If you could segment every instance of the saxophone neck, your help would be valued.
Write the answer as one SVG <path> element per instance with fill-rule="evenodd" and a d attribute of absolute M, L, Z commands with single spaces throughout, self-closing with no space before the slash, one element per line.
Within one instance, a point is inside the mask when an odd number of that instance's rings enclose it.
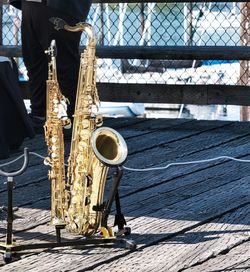
<path fill-rule="evenodd" d="M 80 22 L 73 26 L 68 25 L 65 21 L 60 18 L 56 17 L 52 17 L 48 20 L 54 24 L 54 28 L 57 30 L 59 30 L 63 29 L 67 31 L 74 32 L 84 32 L 87 34 L 88 38 L 88 45 L 92 45 L 95 46 L 96 44 L 96 39 L 94 31 L 93 26 L 85 22 Z"/>
<path fill-rule="evenodd" d="M 93 26 L 85 22 L 79 22 L 74 26 L 70 26 L 66 24 L 64 27 L 65 30 L 73 32 L 85 32 L 87 36 L 88 40 L 86 47 L 91 47 L 95 48 L 96 44 L 96 38 Z"/>
<path fill-rule="evenodd" d="M 50 58 L 50 60 L 48 64 L 48 78 L 49 80 L 53 80 L 57 81 L 57 74 L 56 59 L 57 51 L 56 44 L 55 40 L 52 40 L 49 48 L 45 52 Z"/>

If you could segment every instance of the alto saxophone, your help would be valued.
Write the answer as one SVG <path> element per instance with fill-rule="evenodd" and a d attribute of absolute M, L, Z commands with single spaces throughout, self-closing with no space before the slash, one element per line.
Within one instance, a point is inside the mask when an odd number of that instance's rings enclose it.
<path fill-rule="evenodd" d="M 65 173 L 64 154 L 64 150 L 63 127 L 67 127 L 71 125 L 71 122 L 66 113 L 67 105 L 67 100 L 60 91 L 57 79 L 56 60 L 56 47 L 55 40 L 52 40 L 50 47 L 46 52 L 51 58 L 48 67 L 48 79 L 46 83 L 47 87 L 46 94 L 46 121 L 44 126 L 45 138 L 48 148 L 48 155 L 43 162 L 51 167 L 48 173 L 49 180 L 51 181 L 51 224 L 58 226 L 65 226 L 65 188 Z"/>
<path fill-rule="evenodd" d="M 62 20 L 58 18 L 52 18 L 58 22 L 52 21 L 59 27 L 56 29 L 63 29 L 74 32 L 79 31 L 86 33 L 88 40 L 86 48 L 81 54 L 74 118 L 70 153 L 68 161 L 67 182 L 69 189 L 68 193 L 69 197 L 66 207 L 66 228 L 72 233 L 86 236 L 90 236 L 96 232 L 100 226 L 102 216 L 103 196 L 109 166 L 117 166 L 123 163 L 127 156 L 127 146 L 122 136 L 117 132 L 111 128 L 105 127 L 98 127 L 102 125 L 102 116 L 93 114 L 92 110 L 94 106 L 98 107 L 100 103 L 96 87 L 96 38 L 92 26 L 86 23 L 79 23 L 72 27 L 68 25 Z"/>

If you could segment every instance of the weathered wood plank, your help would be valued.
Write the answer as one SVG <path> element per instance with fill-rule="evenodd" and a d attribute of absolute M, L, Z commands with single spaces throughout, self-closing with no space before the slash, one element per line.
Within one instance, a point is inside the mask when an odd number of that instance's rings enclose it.
<path fill-rule="evenodd" d="M 160 199 L 156 194 L 155 200 L 152 196 L 150 197 L 148 196 L 149 200 L 151 197 L 151 202 L 159 203 L 155 206 L 150 208 L 147 208 L 151 206 L 149 205 L 143 205 L 147 203 L 143 203 L 142 201 L 142 205 L 140 209 L 132 209 L 127 211 L 125 208 L 126 214 L 127 215 L 133 218 L 144 215 L 148 214 L 159 212 L 166 207 L 170 205 L 173 207 L 173 203 L 175 207 L 179 204 L 172 200 L 172 202 L 171 203 L 171 198 L 175 195 L 177 195 L 177 191 L 174 195 L 173 191 L 168 192 L 170 193 L 167 192 L 163 194 Z M 187 196 L 184 195 L 184 197 L 181 195 L 180 201 L 192 202 L 192 196 L 196 198 L 202 197 L 200 196 L 204 194 L 208 196 L 211 192 L 216 190 L 216 185 L 214 189 L 211 185 L 211 187 L 204 190 L 204 192 L 197 195 L 194 194 L 192 195 L 187 194 Z M 41 200 L 36 202 L 35 205 L 33 203 L 31 212 L 36 207 L 39 209 L 48 209 L 49 207 L 49 203 L 48 198 L 45 202 Z M 25 210 L 21 212 L 19 211 L 15 214 L 17 214 L 18 218 L 22 218 L 24 219 L 23 224 L 23 226 L 27 227 L 27 223 L 29 222 L 29 218 L 27 219 L 26 220 L 25 215 L 27 215 L 27 211 Z M 140 200 L 144 200 L 136 194 L 135 199 Z M 229 186 L 230 188 L 232 182 L 228 184 L 225 181 L 225 186 Z M 183 194 L 185 194 L 185 186 L 183 192 L 179 192 Z M 219 187 L 220 190 L 222 184 L 220 182 Z M 159 191 L 163 188 L 159 187 Z M 143 198 L 144 197 L 146 196 L 142 194 Z M 187 204 L 185 204 L 185 207 L 187 207 Z M 22 228 L 22 223 L 20 227 Z M 170 196 L 170 200 L 169 202 L 169 198 Z M 32 215 L 33 216 L 36 212 Z M 36 219 L 33 220 L 36 221 Z M 16 222 L 19 223 L 19 221 Z M 156 199 L 159 198 L 158 200 Z"/>
<path fill-rule="evenodd" d="M 120 122 L 113 118 L 105 120 L 104 126 L 110 126 L 114 128 L 123 135 L 125 134 L 125 138 L 129 138 L 135 136 L 148 134 L 152 130 L 156 130 L 163 126 L 168 129 L 179 124 L 190 122 L 190 120 L 183 120 L 185 119 L 177 120 L 168 120 L 167 124 L 158 126 L 156 127 L 153 125 L 154 121 L 153 119 L 147 120 L 138 118 L 134 118 L 124 119 L 122 117 Z M 43 164 L 43 159 L 39 158 L 34 155 L 30 155 L 30 161 L 29 166 L 27 170 L 22 176 L 15 178 L 17 186 L 31 183 L 35 180 L 38 181 L 42 181 L 46 180 L 47 176 L 48 167 Z M 33 139 L 26 140 L 23 145 L 24 146 L 29 148 L 30 152 L 35 152 L 45 157 L 47 153 L 47 148 L 44 139 L 43 135 L 38 135 Z M 15 169 L 21 166 L 22 161 L 18 161 L 9 167 L 4 167 L 5 170 L 8 171 Z M 18 152 L 20 153 L 13 154 L 10 158 L 5 160 L 1 160 L 1 164 L 10 161 L 18 156 L 22 154 L 22 152 Z M 5 178 L 0 176 L 0 192 L 1 190 L 5 191 L 6 187 L 4 183 Z M 66 156 L 68 155 L 70 146 L 70 141 L 66 141 L 65 144 L 66 152 Z M 136 126 L 136 129 L 133 129 L 133 126 Z"/>
<path fill-rule="evenodd" d="M 127 185 L 126 179 L 132 184 L 134 189 L 137 188 L 142 188 L 146 189 L 147 186 L 150 185 L 150 188 L 154 183 L 157 187 L 157 182 L 162 184 L 162 181 L 166 180 L 166 176 L 163 171 L 159 174 L 151 173 L 149 172 L 147 175 L 147 179 L 144 178 L 145 181 L 142 184 L 135 181 L 141 179 L 137 178 L 146 174 L 139 174 L 129 173 L 125 173 L 125 183 L 123 179 L 121 186 L 122 190 L 128 186 L 130 186 L 127 188 L 131 188 L 131 185 Z M 21 193 L 23 189 L 22 187 L 26 184 L 31 184 L 35 178 L 37 181 L 32 188 L 27 188 L 26 195 L 29 195 L 28 190 L 37 190 L 38 186 L 42 186 L 44 182 L 47 187 L 47 196 L 49 193 L 49 184 L 47 181 L 47 168 L 43 166 L 45 168 L 36 174 L 36 170 L 31 169 L 25 173 L 25 178 L 20 176 L 20 183 L 18 178 L 17 181 L 17 187 L 15 191 L 17 190 L 18 186 L 21 186 Z M 183 175 L 190 173 L 187 169 L 190 167 L 181 167 L 185 170 L 179 172 L 179 179 Z M 178 178 L 178 176 L 174 176 L 173 177 L 171 173 L 167 176 L 167 180 L 170 180 L 174 178 Z M 245 143 L 240 141 L 238 145 L 241 145 L 243 150 L 249 150 L 243 144 Z M 40 179 L 37 177 L 43 174 L 45 176 Z M 202 169 L 203 165 L 202 167 L 198 166 L 197 169 Z M 178 156 L 178 153 L 175 152 L 175 156 Z M 191 167 L 191 171 L 196 169 Z M 137 156 L 135 156 L 135 160 L 137 161 Z M 18 198 L 23 199 L 20 195 Z M 233 130 L 231 126 L 229 130 Z M 152 154 L 152 150 L 150 149 L 150 153 Z M 228 153 L 232 152 L 228 149 Z M 181 155 L 183 150 L 180 150 Z M 230 138 L 228 138 L 229 142 L 230 144 Z M 219 138 L 220 142 L 222 140 Z M 171 141 L 171 138 L 168 139 Z M 1 198 L 4 199 L 4 196 Z M 176 144 L 178 145 L 178 141 Z M 42 195 L 44 195 L 44 191 Z M 28 199 L 26 202 L 30 200 Z M 189 134 L 188 137 L 189 139 Z M 160 161 L 156 162 L 157 163 Z M 234 168 L 229 168 L 232 169 Z"/>
<path fill-rule="evenodd" d="M 184 271 L 190 272 L 211 271 L 209 272 L 228 271 L 238 271 L 245 272 L 249 271 L 250 265 L 250 254 L 249 250 L 250 246 L 250 241 L 249 241 L 230 249 L 228 253 L 227 251 L 222 254 L 208 260 L 207 261 L 185 270 Z"/>
<path fill-rule="evenodd" d="M 249 169 L 247 164 L 243 164 L 235 165 L 235 162 L 225 162 L 225 163 L 202 169 L 201 168 L 198 172 L 188 173 L 183 172 L 180 177 L 166 179 L 157 184 L 153 184 L 134 193 L 122 198 L 122 205 L 126 216 L 133 218 L 137 216 L 143 215 L 153 212 L 147 209 L 153 203 L 158 203 L 153 209 L 154 212 L 183 200 L 193 197 L 217 187 L 220 187 L 237 179 L 248 176 Z M 50 192 L 49 183 L 47 181 L 38 183 L 31 186 L 16 188 L 14 198 L 18 200 L 14 204 L 20 206 L 27 205 L 32 208 L 32 210 L 36 208 L 40 210 L 44 208 L 48 210 L 50 206 Z M 16 212 L 17 218 L 24 218 L 28 214 L 28 210 L 23 210 Z M 23 221 L 17 221 L 18 228 L 26 227 L 29 222 Z M 5 199 L 5 193 L 1 193 L 1 199 Z M 121 192 L 123 192 L 123 185 L 121 188 Z M 132 180 L 131 180 L 130 188 L 133 182 Z M 37 192 L 33 196 L 32 192 Z M 242 149 L 246 149 L 244 145 Z"/>
<path fill-rule="evenodd" d="M 169 177 L 164 179 L 156 185 L 153 182 L 152 185 L 142 190 L 138 190 L 137 193 L 127 195 L 122 198 L 122 205 L 124 208 L 125 215 L 130 215 L 130 211 L 135 216 L 144 214 L 148 212 L 147 207 L 153 203 L 157 203 L 154 208 L 154 211 L 158 210 L 181 201 L 198 195 L 231 182 L 238 178 L 244 178 L 248 175 L 245 173 L 249 172 L 249 167 L 243 164 L 235 165 L 235 163 L 229 163 L 217 165 L 213 167 L 200 169 L 191 173 L 184 173 L 183 171 L 181 175 L 174 178 Z"/>
<path fill-rule="evenodd" d="M 143 148 L 143 152 L 136 153 L 129 157 L 126 166 L 139 169 L 144 168 L 158 166 L 164 166 L 170 163 L 182 162 L 196 160 L 214 158 L 223 155 L 234 156 L 236 157 L 242 154 L 247 155 L 249 154 L 246 148 L 248 148 L 249 136 L 247 129 L 242 128 L 242 139 L 233 143 L 234 135 L 234 126 L 229 126 L 224 128 L 227 133 L 223 136 L 219 133 L 220 129 L 216 129 L 199 134 L 188 135 L 179 141 L 171 141 L 171 137 L 168 138 L 168 132 L 166 132 L 166 136 L 169 140 L 166 144 L 152 149 L 147 149 Z M 145 179 L 145 172 L 125 172 L 124 178 L 121 184 L 126 186 L 129 180 L 134 180 L 133 185 L 134 191 L 138 188 L 159 182 L 159 177 L 157 172 L 151 172 L 147 173 L 147 179 Z M 203 167 L 207 168 L 208 165 L 212 165 L 220 162 L 216 162 L 200 165 L 189 165 L 177 167 L 165 171 L 159 172 L 163 179 L 170 179 L 176 177 L 180 177 L 187 171 L 196 171 Z M 158 137 L 156 141 L 160 141 Z M 186 131 L 184 133 L 185 136 Z"/>
<path fill-rule="evenodd" d="M 27 174 L 27 180 L 28 178 L 31 182 L 32 180 L 32 179 L 34 176 L 29 175 L 28 171 Z M 44 173 L 44 177 L 48 176 L 47 175 L 47 170 L 45 169 L 48 169 L 44 167 L 44 171 L 41 171 Z M 140 139 L 139 142 L 141 142 L 144 147 L 145 143 L 143 141 L 142 143 Z M 176 136 L 177 139 L 178 137 L 174 134 L 173 135 L 174 138 Z M 34 173 L 32 168 L 31 167 L 31 172 Z M 227 137 L 228 140 L 231 140 L 229 139 L 231 138 Z M 198 130 L 202 128 L 201 127 L 199 128 L 198 129 Z M 179 154 L 175 152 L 176 155 Z M 137 160 L 137 156 L 135 159 Z M 179 145 L 178 142 L 177 145 Z M 158 160 L 157 163 L 159 163 Z M 37 172 L 40 173 L 40 171 Z M 191 135 L 191 134 L 187 134 L 190 135 Z M 158 140 L 157 143 L 158 145 Z M 151 149 L 150 152 L 152 151 Z M 187 132 L 189 133 L 189 131 Z M 240 144 L 242 144 L 241 142 Z M 44 180 L 43 178 L 42 180 Z M 153 138 L 152 139 L 153 141 Z M 194 150 L 193 151 L 194 153 Z M 23 180 L 23 177 L 22 178 Z"/>
<path fill-rule="evenodd" d="M 193 199 L 193 202 L 197 203 L 197 205 L 190 205 L 192 201 L 189 200 L 181 202 L 171 207 L 152 214 L 151 216 L 144 217 L 142 216 L 130 221 L 134 231 L 133 238 L 144 248 L 166 241 L 171 238 L 177 236 L 185 231 L 198 227 L 209 220 L 214 220 L 222 214 L 234 209 L 239 203 L 243 204 L 245 196 L 242 195 L 242 191 L 249 195 L 248 182 L 240 181 L 235 183 L 234 186 L 225 186 L 219 190 L 212 190 L 206 195 L 206 199 L 201 195 Z M 62 269 L 63 263 L 58 261 L 65 255 L 56 250 L 57 254 L 54 258 L 52 254 L 44 253 L 40 254 L 38 259 L 34 258 L 37 265 L 47 269 L 47 266 L 51 268 L 47 271 L 57 271 L 54 269 Z M 89 260 L 84 267 L 90 270 L 106 261 L 110 264 L 110 259 L 116 260 L 118 257 L 121 258 L 125 255 L 129 254 L 129 252 L 115 251 L 108 251 L 106 248 L 104 253 L 102 250 L 102 259 L 98 258 L 94 258 Z M 74 257 L 75 254 L 71 255 L 71 267 L 69 266 L 66 268 L 73 269 L 82 265 L 86 255 L 83 253 Z M 35 261 L 29 262 L 33 259 L 29 256 L 27 259 L 23 259 L 19 265 L 21 265 L 22 269 L 28 268 Z M 220 213 L 216 215 L 212 212 L 218 204 L 221 208 Z M 17 267 L 17 264 L 11 264 L 6 267 L 7 271 L 11 271 L 12 267 Z M 229 219 L 226 217 L 220 217 L 217 222 L 223 222 Z M 242 220 L 249 220 L 249 216 L 244 216 Z M 247 239 L 244 234 L 242 240 Z M 178 206 L 185 207 L 179 210 Z M 241 190 L 239 185 L 243 186 L 243 190 Z M 234 191 L 234 195 L 232 196 L 231 190 Z M 250 198 L 246 203 L 250 204 Z M 242 226 L 246 222 L 242 221 Z M 42 265 L 42 263 L 46 263 L 46 265 Z M 157 219 L 157 224 L 154 223 Z M 221 205 L 223 202 L 224 206 Z M 237 236 L 239 239 L 239 234 Z"/>
<path fill-rule="evenodd" d="M 186 123 L 190 123 L 190 120 L 175 120 L 169 119 L 166 124 L 163 120 L 163 122 L 156 126 L 152 126 L 155 120 L 136 119 L 138 122 L 132 121 L 133 117 L 129 119 L 123 119 L 119 122 L 114 123 L 114 119 L 110 119 L 110 121 L 106 121 L 104 125 L 110 125 L 123 135 L 126 131 L 125 139 L 127 138 L 129 139 L 134 137 L 139 136 L 143 138 L 143 135 L 147 135 L 152 132 L 156 134 L 156 131 L 160 129 L 173 131 L 173 128 L 180 130 L 179 126 Z M 47 153 L 47 148 L 44 139 L 43 135 L 37 135 L 35 139 L 30 139 L 24 142 L 23 146 L 29 148 L 30 152 L 35 152 L 45 157 Z M 34 155 L 30 155 L 30 160 L 29 167 L 27 171 L 29 180 L 32 178 L 36 178 L 36 175 L 29 176 L 29 171 L 33 172 L 33 166 L 41 165 L 41 169 L 34 169 L 35 172 L 44 169 L 44 173 L 47 171 L 48 167 L 45 167 L 41 158 L 39 158 Z M 8 167 L 4 167 L 5 170 L 9 170 L 15 169 L 21 166 L 22 161 L 18 161 L 20 162 L 15 162 L 13 166 Z M 13 154 L 9 159 L 5 160 L 1 160 L 1 164 L 11 160 L 22 154 L 22 152 L 18 152 L 20 153 Z M 65 144 L 66 151 L 66 155 L 68 155 L 70 145 L 70 141 L 66 141 Z M 155 144 L 149 146 L 149 149 L 155 145 L 160 145 L 156 140 L 151 142 Z M 4 188 L 6 186 L 1 182 L 0 188 Z M 0 180 L 5 180 L 1 176 Z M 135 130 L 132 126 L 136 126 Z M 155 138 L 154 134 L 151 138 Z M 130 126 L 128 122 L 132 123 Z M 130 142 L 133 142 L 132 138 Z M 224 124 L 218 123 L 219 125 Z M 214 125 L 217 123 L 215 121 Z M 182 128 L 185 129 L 185 127 Z"/>
<path fill-rule="evenodd" d="M 182 148 L 187 145 L 193 149 L 193 151 L 198 148 L 204 148 L 204 140 L 211 142 L 211 134 L 215 134 L 216 129 L 218 131 L 226 126 L 230 126 L 230 123 L 226 123 L 216 122 L 212 123 L 208 126 L 202 126 L 202 124 L 198 122 L 196 127 L 192 127 L 192 123 L 184 123 L 184 124 L 169 128 L 156 130 L 146 134 L 145 137 L 137 136 L 139 137 L 128 138 L 127 142 L 129 150 L 129 155 L 133 154 L 138 155 L 138 150 L 140 153 L 147 150 L 149 151 L 153 148 L 164 149 L 163 152 L 168 150 L 170 147 L 175 146 Z M 197 144 L 190 146 L 190 142 L 195 138 L 196 138 L 198 142 Z M 224 140 L 219 136 L 216 138 L 220 142 Z M 153 158 L 156 163 L 159 161 L 157 159 Z M 229 136 L 233 138 L 233 135 Z M 174 151 L 178 153 L 177 150 Z M 216 142 L 215 137 L 214 140 Z M 153 159 L 149 157 L 149 159 Z"/>
<path fill-rule="evenodd" d="M 163 241 L 167 241 L 172 237 L 176 237 L 183 232 L 194 230 L 208 221 L 215 222 L 222 214 L 231 212 L 240 207 L 246 207 L 249 202 L 249 164 L 241 164 L 230 161 L 212 163 L 177 168 L 167 172 L 147 173 L 141 174 L 141 181 L 135 173 L 130 173 L 126 171 L 121 185 L 122 203 L 125 216 L 133 232 L 132 236 L 144 250 Z M 128 128 L 132 133 L 132 137 L 126 132 L 126 128 L 119 123 L 120 130 L 126 134 L 126 138 L 130 144 L 135 143 L 139 147 L 131 153 L 129 160 L 136 165 L 140 166 L 137 159 L 141 157 L 141 165 L 143 162 L 143 154 L 147 154 L 146 165 L 150 165 L 150 156 L 161 160 L 154 160 L 153 165 L 166 163 L 163 156 L 167 155 L 168 161 L 204 158 L 218 155 L 223 151 L 229 155 L 249 158 L 249 124 L 230 122 L 215 123 L 190 121 L 176 124 L 164 124 L 165 119 L 156 125 L 152 121 L 135 123 L 136 132 L 132 132 L 133 124 Z M 120 258 L 128 254 L 127 250 L 111 249 L 95 249 L 89 251 L 63 250 L 42 253 L 36 256 L 32 255 L 16 263 L 4 267 L 11 269 L 5 271 L 25 271 L 29 268 L 35 270 L 35 263 L 47 271 L 54 271 L 63 270 L 61 264 L 69 263 L 68 267 L 73 271 L 85 267 L 91 269 Z M 15 194 L 20 204 L 20 209 L 16 212 L 17 220 L 15 224 L 15 229 L 20 231 L 31 227 L 32 236 L 36 241 L 53 238 L 53 233 L 50 226 L 45 226 L 49 221 L 49 184 L 39 181 L 33 185 L 29 182 L 23 182 L 21 186 L 17 186 Z M 1 218 L 0 225 L 0 233 L 3 238 L 5 228 L 3 218 L 0 213 Z M 139 148 L 145 149 L 145 138 L 149 136 L 151 147 L 141 152 Z M 19 241 L 26 237 L 26 231 L 15 233 Z M 3 188 L 0 198 L 2 200 L 5 193 Z M 30 173 L 25 173 L 28 179 L 32 172 L 32 167 Z M 156 132 L 160 133 L 159 139 Z M 113 222 L 113 216 L 109 219 Z M 39 202 L 35 200 L 41 198 Z M 58 267 L 57 262 L 61 262 Z M 26 203 L 26 207 L 22 206 Z"/>
<path fill-rule="evenodd" d="M 147 247 L 140 251 L 136 252 L 115 260 L 111 263 L 106 263 L 97 267 L 92 271 L 111 271 L 115 269 L 122 272 L 125 268 L 128 271 L 153 271 L 198 271 L 223 271 L 227 271 L 226 268 L 236 268 L 237 267 L 248 268 L 239 264 L 249 263 L 250 257 L 250 253 L 248 248 L 250 237 L 250 232 L 249 228 L 250 222 L 250 204 L 248 206 L 227 214 L 218 219 L 186 232 L 158 244 Z M 223 254 L 229 251 L 229 256 Z M 197 265 L 201 263 L 203 265 Z"/>
<path fill-rule="evenodd" d="M 47 170 L 48 168 L 43 165 L 41 159 L 40 160 L 41 164 L 39 168 L 35 165 L 30 167 L 22 176 L 16 178 L 16 189 L 14 192 L 15 199 L 19 199 L 24 201 L 23 196 L 22 198 L 22 194 L 23 192 L 25 196 L 30 196 L 29 190 L 31 193 L 34 189 L 36 192 L 39 188 L 39 192 L 41 192 L 41 196 L 39 197 L 44 197 L 44 194 L 48 196 L 49 194 L 49 183 L 47 180 Z M 1 199 L 2 203 L 5 201 L 6 197 L 5 191 L 6 189 L 5 185 L 2 181 L 0 188 L 2 188 L 3 195 Z M 20 186 L 20 189 L 21 195 L 16 194 L 17 190 Z M 26 203 L 32 202 L 32 197 L 29 198 L 31 199 L 26 199 Z M 46 194 L 42 189 L 41 191 L 43 185 L 46 190 Z M 123 183 L 122 183 L 123 188 L 127 184 Z M 161 144 L 161 142 L 157 142 L 156 145 Z M 20 201 L 19 203 L 16 203 L 16 205 L 20 205 Z M 28 186 L 26 190 L 24 186 Z M 143 186 L 143 183 L 139 185 Z M 1 179 L 4 181 L 4 178 Z M 33 185 L 34 186 L 29 186 L 29 185 Z M 35 196 L 38 197 L 38 195 Z M 33 181 L 35 180 L 36 182 Z"/>

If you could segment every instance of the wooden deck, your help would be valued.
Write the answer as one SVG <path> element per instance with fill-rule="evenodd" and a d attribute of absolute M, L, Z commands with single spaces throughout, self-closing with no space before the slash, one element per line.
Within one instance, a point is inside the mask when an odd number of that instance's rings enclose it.
<path fill-rule="evenodd" d="M 31 250 L 20 252 L 21 259 L 5 265 L 0 259 L 0 271 L 22 272 L 31 271 L 130 271 L 186 271 L 190 272 L 211 271 L 250 271 L 250 163 L 227 160 L 216 160 L 207 163 L 172 166 L 164 170 L 141 172 L 135 172 L 125 169 L 120 187 L 121 203 L 128 225 L 132 230 L 132 234 L 127 238 L 135 240 L 138 249 L 134 252 L 121 247 L 63 248 Z M 163 166 L 172 163 L 209 159 L 224 155 L 244 159 L 250 159 L 250 123 L 222 121 L 203 121 L 179 119 L 119 119 L 105 119 L 105 125 L 112 127 L 122 134 L 126 140 L 129 150 L 129 154 L 125 166 L 135 168 L 143 168 Z M 40 158 L 30 154 L 30 164 L 25 173 L 15 179 L 14 204 L 18 209 L 15 213 L 14 227 L 16 242 L 20 244 L 29 244 L 44 241 L 55 241 L 55 230 L 50 224 L 50 185 L 47 179 L 47 169 Z M 30 150 L 46 156 L 46 147 L 42 135 L 24 143 Z M 5 178 L 1 177 L 0 188 L 0 206 L 6 205 L 6 191 Z M 6 226 L 6 213 L 2 211 L 0 215 L 0 240 L 4 241 Z M 62 236 L 72 239 L 72 235 L 63 231 Z M 109 220 L 113 223 L 113 210 Z M 66 149 L 69 150 L 69 142 L 66 142 Z M 22 165 L 20 160 L 15 166 Z M 110 178 L 106 181 L 110 185 Z"/>

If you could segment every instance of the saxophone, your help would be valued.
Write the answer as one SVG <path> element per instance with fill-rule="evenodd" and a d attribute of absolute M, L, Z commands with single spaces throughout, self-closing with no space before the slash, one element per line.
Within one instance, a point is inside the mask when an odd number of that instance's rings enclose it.
<path fill-rule="evenodd" d="M 46 83 L 47 88 L 46 93 L 46 121 L 44 126 L 45 138 L 48 148 L 48 155 L 43 162 L 51 167 L 48 173 L 49 180 L 51 181 L 51 224 L 57 226 L 65 226 L 65 175 L 64 154 L 64 150 L 63 127 L 70 128 L 71 122 L 66 113 L 67 105 L 67 99 L 61 94 L 57 80 L 56 59 L 56 47 L 55 40 L 52 40 L 51 44 L 48 50 L 44 52 L 52 58 L 48 65 L 48 79 Z"/>
<path fill-rule="evenodd" d="M 69 232 L 86 236 L 90 236 L 96 232 L 100 226 L 103 212 L 103 197 L 108 170 L 110 166 L 119 166 L 124 162 L 127 156 L 127 146 L 122 136 L 117 132 L 111 128 L 105 127 L 101 127 L 102 123 L 102 116 L 94 114 L 92 110 L 94 106 L 98 107 L 100 103 L 96 86 L 96 40 L 92 25 L 85 23 L 79 23 L 72 27 L 59 18 L 51 18 L 57 30 L 62 29 L 74 32 L 81 31 L 87 34 L 88 41 L 85 49 L 81 54 L 76 100 L 71 143 L 70 153 L 68 161 L 67 178 L 68 196 L 65 207 L 65 213 L 66 227 Z M 61 173 L 59 178 L 63 180 Z"/>

